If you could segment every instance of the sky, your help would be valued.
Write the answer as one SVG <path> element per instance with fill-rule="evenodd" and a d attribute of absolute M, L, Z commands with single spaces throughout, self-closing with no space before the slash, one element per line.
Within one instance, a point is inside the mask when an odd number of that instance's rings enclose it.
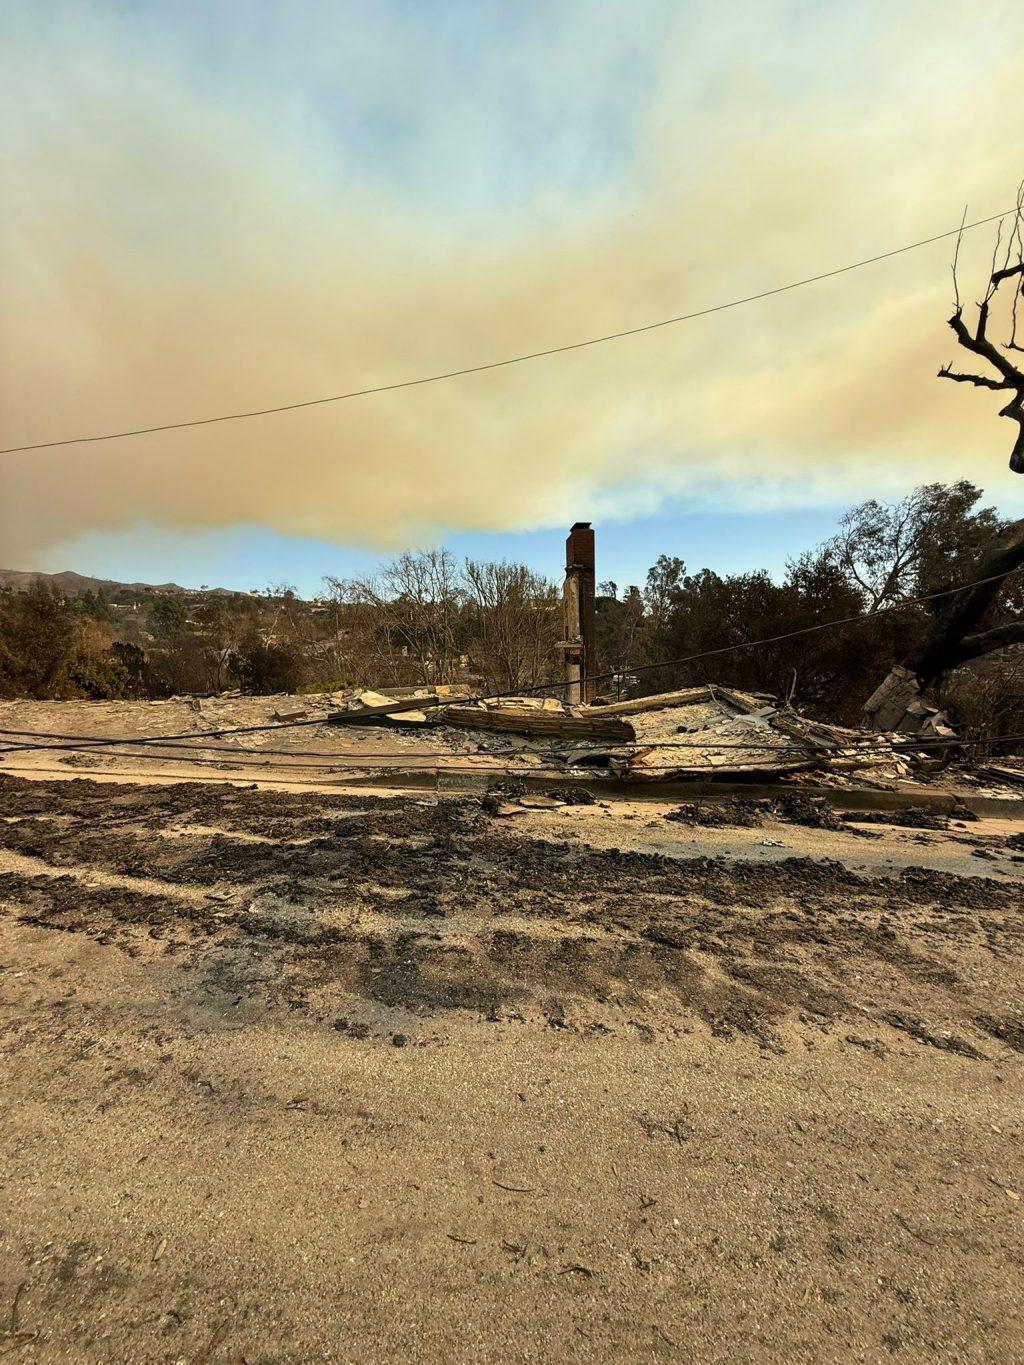
<path fill-rule="evenodd" d="M 1011 206 L 1022 165 L 1024 6 L 920 0 L 741 0 L 729 6 L 673 0 L 292 0 L 5 0 L 0 16 L 5 117 L 0 150 L 6 209 L 0 219 L 0 444 L 19 445 L 286 403 L 463 367 L 616 331 L 744 296 L 904 245 Z M 598 530 L 599 577 L 635 583 L 662 551 L 723 571 L 772 569 L 832 532 L 843 507 L 869 496 L 897 497 L 921 482 L 971 477 L 1005 513 L 1024 513 L 1024 481 L 1005 469 L 1013 431 L 990 394 L 935 379 L 953 353 L 949 240 L 811 286 L 699 320 L 484 374 L 248 421 L 0 457 L 0 567 L 246 588 L 286 582 L 312 594 L 324 574 L 361 574 L 398 549 L 446 543 L 459 555 L 521 559 L 556 577 L 569 524 L 590 519 Z M 960 260 L 969 299 L 990 265 L 992 229 L 967 235 Z"/>

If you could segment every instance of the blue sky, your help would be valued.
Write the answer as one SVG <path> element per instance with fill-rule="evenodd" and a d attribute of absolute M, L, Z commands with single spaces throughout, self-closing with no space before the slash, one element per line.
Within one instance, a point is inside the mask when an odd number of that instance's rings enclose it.
<path fill-rule="evenodd" d="M 307 537 L 292 537 L 263 528 L 229 528 L 203 533 L 166 532 L 152 526 L 119 535 L 83 535 L 67 564 L 97 577 L 131 578 L 127 566 L 146 564 L 145 582 L 179 581 L 183 586 L 220 586 L 244 591 L 286 582 L 305 596 L 317 595 L 326 575 L 342 578 L 371 575 L 380 560 L 376 553 Z M 682 558 L 692 571 L 708 566 L 724 574 L 764 568 L 779 576 L 790 558 L 820 542 L 837 528 L 839 508 L 813 507 L 774 513 L 702 511 L 633 519 L 595 526 L 599 579 L 615 581 L 620 591 L 633 582 L 642 586 L 648 569 L 661 552 Z M 565 530 L 555 528 L 514 533 L 454 533 L 444 541 L 458 558 L 508 559 L 524 563 L 557 582 L 564 562 Z"/>
<path fill-rule="evenodd" d="M 293 401 L 563 344 L 733 298 L 906 243 L 1006 206 L 1022 170 L 1010 129 L 1024 125 L 1024 7 L 993 0 L 980 24 L 974 5 L 874 0 L 738 0 L 733 7 L 675 0 L 562 0 L 558 5 L 477 0 L 178 0 L 8 0 L 0 14 L 7 115 L 0 141 L 7 205 L 0 227 L 6 298 L 0 325 L 0 435 L 7 446 Z M 520 559 L 555 574 L 567 525 L 585 518 L 599 526 L 603 576 L 634 582 L 661 551 L 725 571 L 762 565 L 773 570 L 832 531 L 840 509 L 871 495 L 896 498 L 923 481 L 972 477 L 1005 512 L 1024 510 L 1023 484 L 1005 471 L 1010 431 L 990 397 L 935 380 L 949 356 L 949 242 L 698 323 L 463 380 L 255 421 L 7 457 L 0 463 L 0 566 L 245 587 L 285 581 L 311 592 L 323 573 L 363 571 L 398 548 L 446 542 L 458 553 Z M 965 279 L 985 271 L 992 237 L 981 230 L 964 242 Z"/>

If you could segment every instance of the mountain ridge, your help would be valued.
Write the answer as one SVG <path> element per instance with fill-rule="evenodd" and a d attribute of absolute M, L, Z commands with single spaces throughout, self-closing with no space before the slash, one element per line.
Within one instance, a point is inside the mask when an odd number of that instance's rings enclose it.
<path fill-rule="evenodd" d="M 16 591 L 25 591 L 35 580 L 41 580 L 57 588 L 67 596 L 76 596 L 89 592 L 104 591 L 149 593 L 182 596 L 202 596 L 206 595 L 227 596 L 235 595 L 230 590 L 218 587 L 205 589 L 186 588 L 174 583 L 154 584 L 111 580 L 80 574 L 72 570 L 65 570 L 54 573 L 0 569 L 0 588 L 11 588 Z"/>

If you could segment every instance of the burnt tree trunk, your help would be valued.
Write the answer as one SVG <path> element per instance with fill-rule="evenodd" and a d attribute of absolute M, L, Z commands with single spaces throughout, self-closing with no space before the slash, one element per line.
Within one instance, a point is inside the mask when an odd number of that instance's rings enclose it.
<path fill-rule="evenodd" d="M 1024 565 L 1024 518 L 1009 525 L 1000 537 L 991 543 L 978 566 L 974 584 L 952 597 L 941 611 L 923 648 L 916 656 L 905 661 L 905 666 L 915 674 L 922 689 L 929 686 L 945 673 L 973 659 L 995 650 L 1024 642 L 1024 622 L 1015 622 L 979 632 L 977 628 L 984 614 L 998 595 L 1009 575 Z"/>
<path fill-rule="evenodd" d="M 1008 576 L 1024 565 L 1024 519 L 1009 524 L 985 551 L 972 583 L 945 600 L 922 650 L 891 672 L 865 705 L 865 724 L 884 729 L 904 704 L 909 709 L 924 690 L 945 673 L 983 655 L 1024 642 L 1024 620 L 979 631 L 983 616 L 998 596 Z M 1024 306 L 1024 181 L 1018 188 L 1015 209 L 1000 219 L 991 269 L 973 328 L 965 321 L 956 274 L 963 226 L 953 260 L 955 307 L 948 323 L 960 347 L 995 373 L 960 372 L 945 364 L 938 373 L 940 378 L 1010 395 L 998 414 L 1016 423 L 1018 430 L 1009 461 L 1011 470 L 1024 475 L 1024 371 L 1013 358 L 1024 351 L 1018 339 L 1018 317 Z M 991 310 L 1007 287 L 1010 293 L 1007 303 L 1008 340 L 1000 344 L 988 336 Z M 1010 229 L 1003 245 L 1004 218 L 1010 218 Z"/>
<path fill-rule="evenodd" d="M 893 669 L 863 706 L 863 726 L 876 731 L 917 731 L 922 713 L 922 693 L 946 673 L 974 659 L 1014 645 L 1024 645 L 1024 620 L 978 630 L 983 617 L 1013 572 L 1024 567 L 1024 518 L 1008 525 L 988 547 L 977 568 L 973 582 L 944 602 L 922 647 Z"/>

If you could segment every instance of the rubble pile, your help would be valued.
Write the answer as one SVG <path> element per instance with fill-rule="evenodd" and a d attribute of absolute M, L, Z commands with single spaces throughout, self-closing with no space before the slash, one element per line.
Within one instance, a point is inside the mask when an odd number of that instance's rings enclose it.
<path fill-rule="evenodd" d="M 448 727 L 476 738 L 482 751 L 491 748 L 497 736 L 520 735 L 530 742 L 520 753 L 521 758 L 557 768 L 633 781 L 703 780 L 768 780 L 805 773 L 851 774 L 893 781 L 912 772 L 912 757 L 893 750 L 897 735 L 860 731 L 807 719 L 770 696 L 710 684 L 614 703 L 571 706 L 554 697 L 513 696 L 474 700 L 450 686 L 337 694 L 330 701 L 339 708 L 329 718 L 332 723 L 407 728 Z"/>

